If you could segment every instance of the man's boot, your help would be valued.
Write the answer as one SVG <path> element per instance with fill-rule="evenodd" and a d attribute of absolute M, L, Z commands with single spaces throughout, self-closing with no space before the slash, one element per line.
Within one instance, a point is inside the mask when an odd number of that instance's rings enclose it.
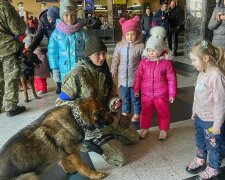
<path fill-rule="evenodd" d="M 18 106 L 14 109 L 6 112 L 6 115 L 9 117 L 11 117 L 21 113 L 25 111 L 27 109 L 23 106 Z"/>

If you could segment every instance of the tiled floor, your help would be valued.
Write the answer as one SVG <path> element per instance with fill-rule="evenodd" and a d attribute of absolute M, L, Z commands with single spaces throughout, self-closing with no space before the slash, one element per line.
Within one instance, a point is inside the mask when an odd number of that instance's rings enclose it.
<path fill-rule="evenodd" d="M 99 170 L 105 171 L 110 175 L 105 179 L 127 179 L 131 180 L 168 179 L 168 180 L 181 179 L 191 177 L 184 170 L 185 165 L 189 162 L 194 155 L 195 149 L 194 141 L 193 122 L 190 120 L 185 120 L 171 124 L 171 129 L 169 133 L 169 139 L 164 142 L 157 141 L 158 133 L 157 126 L 150 129 L 151 132 L 146 140 L 140 140 L 137 145 L 127 146 L 117 143 L 114 144 L 123 152 L 127 159 L 127 164 L 122 167 L 115 167 L 107 164 L 102 157 L 94 153 L 89 153 L 96 169 Z M 54 91 L 55 84 L 49 79 L 49 92 L 41 97 L 43 98 L 37 100 L 33 99 L 32 93 L 29 92 L 31 102 L 27 103 L 23 103 L 23 92 L 20 92 L 20 104 L 27 106 L 27 111 L 19 115 L 10 118 L 6 117 L 5 113 L 0 113 L 0 147 L 16 132 L 37 118 L 47 110 L 54 106 L 54 102 L 57 96 Z M 193 76 L 188 78 L 178 75 L 179 85 L 181 81 L 184 87 L 193 85 L 194 80 Z M 180 90 L 179 96 L 185 95 L 185 88 Z M 184 112 L 186 107 L 183 106 Z M 186 85 L 184 81 L 188 81 Z M 190 102 L 189 98 L 188 104 Z M 187 92 L 188 88 L 186 88 Z"/>
<path fill-rule="evenodd" d="M 176 120 L 172 120 L 171 129 L 169 132 L 169 137 L 167 141 L 163 142 L 158 141 L 158 134 L 159 132 L 157 126 L 150 128 L 150 135 L 144 140 L 140 140 L 137 144 L 128 146 L 129 145 L 123 145 L 114 141 L 114 143 L 124 154 L 127 160 L 126 166 L 121 167 L 115 167 L 106 163 L 100 155 L 94 153 L 90 153 L 90 156 L 96 169 L 107 172 L 108 174 L 107 180 L 178 180 L 187 178 L 192 176 L 185 172 L 185 167 L 193 158 L 195 154 L 195 147 L 194 136 L 193 121 L 189 119 L 189 115 L 185 112 L 191 112 L 191 105 L 193 97 L 193 86 L 197 76 L 187 77 L 178 74 L 178 87 L 179 87 L 176 106 L 172 117 L 176 117 Z M 27 103 L 23 103 L 23 92 L 20 92 L 20 104 L 26 106 L 27 110 L 26 112 L 11 118 L 6 117 L 5 113 L 0 113 L 0 147 L 15 133 L 28 124 L 36 119 L 47 110 L 54 107 L 54 103 L 57 97 L 55 93 L 55 84 L 52 80 L 48 80 L 49 92 L 41 97 L 39 100 L 34 100 L 31 91 L 29 94 L 31 102 Z M 63 176 L 57 176 L 57 172 L 62 172 L 62 170 L 56 170 L 56 177 L 50 176 L 46 180 L 59 179 L 57 180 L 67 179 Z M 153 124 L 157 124 L 156 120 Z M 70 177 L 69 179 L 76 179 Z"/>

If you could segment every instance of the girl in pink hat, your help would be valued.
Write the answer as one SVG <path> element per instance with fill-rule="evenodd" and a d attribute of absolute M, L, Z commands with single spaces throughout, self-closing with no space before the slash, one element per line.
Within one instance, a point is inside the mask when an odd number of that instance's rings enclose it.
<path fill-rule="evenodd" d="M 120 93 L 122 101 L 122 115 L 129 115 L 131 112 L 131 105 L 133 108 L 133 112 L 134 114 L 132 118 L 132 123 L 139 123 L 140 113 L 141 109 L 140 104 L 140 98 L 135 98 L 133 89 L 134 81 L 134 75 L 136 71 L 141 60 L 141 55 L 144 48 L 144 45 L 141 40 L 139 27 L 140 25 L 140 20 L 139 16 L 136 16 L 132 19 L 126 20 L 125 18 L 121 18 L 119 21 L 122 27 L 122 31 L 123 35 L 121 41 L 117 43 L 113 56 L 111 69 L 112 77 L 114 78 L 118 75 L 118 85 L 120 89 Z"/>

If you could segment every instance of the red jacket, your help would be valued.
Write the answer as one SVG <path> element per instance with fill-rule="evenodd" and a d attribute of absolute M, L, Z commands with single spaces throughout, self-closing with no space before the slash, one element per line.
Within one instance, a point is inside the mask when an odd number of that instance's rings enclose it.
<path fill-rule="evenodd" d="M 157 61 L 151 61 L 146 58 L 142 59 L 137 70 L 135 75 L 134 88 L 134 93 L 140 93 L 143 95 L 147 96 L 152 99 L 166 97 L 175 98 L 177 93 L 177 82 L 176 75 L 173 63 L 172 61 L 167 59 L 163 57 L 161 60 Z"/>

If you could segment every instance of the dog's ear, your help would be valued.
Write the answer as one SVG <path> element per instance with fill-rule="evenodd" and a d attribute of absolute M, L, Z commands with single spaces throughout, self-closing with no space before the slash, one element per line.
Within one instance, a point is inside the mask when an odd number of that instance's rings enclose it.
<path fill-rule="evenodd" d="M 91 109 L 89 105 L 88 107 L 88 104 L 86 100 L 78 100 L 76 103 L 76 107 L 77 107 L 81 117 L 88 123 L 91 123 Z"/>
<path fill-rule="evenodd" d="M 94 121 L 97 121 L 102 120 L 103 117 L 101 112 L 99 111 L 92 111 L 92 116 Z"/>

